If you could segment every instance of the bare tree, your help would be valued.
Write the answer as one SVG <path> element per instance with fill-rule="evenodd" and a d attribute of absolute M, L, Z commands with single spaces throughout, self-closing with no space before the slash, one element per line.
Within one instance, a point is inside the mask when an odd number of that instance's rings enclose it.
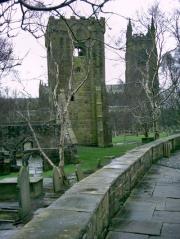
<path fill-rule="evenodd" d="M 61 0 L 57 1 L 57 4 L 52 3 L 52 1 L 30 0 L 31 1 L 21 0 L 16 1 L 14 0 L 1 0 L 0 2 L 1 6 L 0 11 L 0 28 L 1 26 L 0 32 L 6 32 L 8 36 L 14 35 L 14 29 L 17 29 L 17 27 L 21 27 L 23 30 L 31 32 L 35 37 L 39 37 L 43 35 L 47 22 L 47 20 L 50 15 L 57 16 L 63 16 L 67 11 L 71 14 L 81 17 L 83 15 L 80 11 L 84 6 L 88 8 L 89 14 L 87 18 L 93 15 L 97 17 L 102 10 L 105 4 L 111 0 L 101 0 L 97 1 L 81 0 L 80 2 L 77 0 Z M 41 30 L 41 33 L 38 31 Z"/>
<path fill-rule="evenodd" d="M 79 85 L 74 88 L 73 87 L 73 83 L 74 77 L 73 72 L 74 74 L 74 66 L 73 53 L 72 56 L 72 63 L 70 76 L 68 80 L 68 89 L 66 93 L 65 92 L 65 91 L 61 89 L 59 93 L 58 91 L 60 86 L 59 77 L 60 72 L 58 64 L 55 61 L 56 69 L 56 85 L 53 92 L 53 101 L 56 111 L 56 122 L 59 123 L 60 127 L 59 146 L 59 157 L 60 161 L 58 166 L 61 174 L 65 182 L 66 176 L 64 170 L 64 151 L 65 141 L 67 133 L 68 125 L 70 122 L 69 118 L 68 111 L 70 105 L 71 99 L 75 96 L 78 91 L 85 83 L 88 79 L 89 75 L 91 60 L 91 55 L 90 55 L 87 63 L 87 67 L 86 72 L 79 84 Z M 71 40 L 74 49 L 73 39 L 70 32 L 69 32 L 69 36 L 71 36 Z"/>
<path fill-rule="evenodd" d="M 14 57 L 13 53 L 13 49 L 12 44 L 7 40 L 9 39 L 0 37 L 0 50 L 1 48 L 0 55 L 0 79 L 5 75 L 9 73 L 9 71 L 13 71 L 11 70 L 16 66 L 20 65 L 20 61 Z"/>
<path fill-rule="evenodd" d="M 148 14 L 143 14 L 138 16 L 138 21 L 141 28 L 148 29 L 148 33 L 150 28 L 147 23 L 152 19 L 153 19 L 154 30 L 151 33 L 154 40 L 152 45 L 150 49 L 145 52 L 147 61 L 144 65 L 144 67 L 140 66 L 137 70 L 139 73 L 140 82 L 139 79 L 137 83 L 143 90 L 143 96 L 136 99 L 136 105 L 131 106 L 131 112 L 134 118 L 139 125 L 144 129 L 146 138 L 151 128 L 153 128 L 154 135 L 155 139 L 159 137 L 159 128 L 158 123 L 161 113 L 161 108 L 168 98 L 174 93 L 178 83 L 179 79 L 179 75 L 172 74 L 172 67 L 170 70 L 170 65 L 163 65 L 166 69 L 166 74 L 163 74 L 165 71 L 162 71 L 162 64 L 164 57 L 169 55 L 175 48 L 176 46 L 171 47 L 167 46 L 166 38 L 173 34 L 170 32 L 168 26 L 170 27 L 169 23 L 169 18 L 160 9 L 159 4 L 155 4 L 148 10 Z M 171 26 L 174 25 L 174 35 L 178 43 L 178 34 L 179 24 L 177 20 L 179 18 L 174 16 L 174 22 L 171 21 Z M 158 81 L 160 81 L 160 86 L 158 82 Z"/>
<path fill-rule="evenodd" d="M 56 83 L 54 89 L 52 93 L 53 104 L 55 109 L 55 118 L 50 120 L 54 120 L 59 127 L 60 131 L 58 143 L 59 158 L 59 162 L 58 167 L 54 164 L 52 160 L 48 157 L 41 146 L 35 131 L 31 123 L 29 109 L 27 109 L 27 114 L 25 115 L 20 112 L 18 112 L 21 116 L 27 123 L 31 131 L 33 137 L 36 143 L 39 150 L 43 156 L 45 160 L 49 163 L 52 168 L 56 168 L 59 172 L 60 177 L 65 185 L 68 181 L 64 170 L 65 160 L 64 156 L 65 152 L 65 145 L 69 143 L 68 134 L 68 128 L 70 127 L 69 108 L 71 100 L 85 83 L 88 79 L 91 65 L 91 58 L 92 60 L 91 51 L 91 46 L 89 46 L 89 55 L 86 64 L 86 68 L 81 80 L 79 82 L 77 86 L 74 82 L 74 57 L 72 53 L 71 66 L 71 71 L 68 79 L 67 80 L 68 89 L 65 91 L 60 84 L 59 80 L 61 71 L 58 64 L 54 59 L 55 64 L 56 78 Z M 69 38 L 71 39 L 72 49 L 75 49 L 74 43 L 76 40 L 69 30 Z"/>

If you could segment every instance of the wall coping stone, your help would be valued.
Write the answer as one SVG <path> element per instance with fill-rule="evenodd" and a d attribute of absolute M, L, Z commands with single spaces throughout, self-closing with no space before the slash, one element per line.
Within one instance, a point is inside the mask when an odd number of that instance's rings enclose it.
<path fill-rule="evenodd" d="M 110 218 L 118 209 L 119 204 L 127 195 L 138 180 L 148 169 L 151 165 L 154 157 L 159 157 L 159 155 L 163 154 L 162 149 L 163 144 L 167 142 L 173 144 L 173 140 L 177 141 L 180 147 L 180 134 L 177 134 L 145 144 L 129 151 L 125 155 L 113 159 L 112 162 L 74 185 L 59 198 L 48 207 L 47 208 L 38 210 L 35 214 L 33 219 L 28 223 L 19 231 L 13 235 L 12 239 L 47 239 L 51 238 L 56 239 L 89 239 L 104 238 Z M 153 152 L 157 153 L 157 155 L 153 156 Z"/>

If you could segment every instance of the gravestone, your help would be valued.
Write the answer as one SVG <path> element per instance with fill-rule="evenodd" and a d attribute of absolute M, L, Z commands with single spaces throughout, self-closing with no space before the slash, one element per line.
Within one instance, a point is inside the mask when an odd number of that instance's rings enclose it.
<path fill-rule="evenodd" d="M 19 197 L 19 204 L 20 208 L 19 213 L 20 218 L 22 221 L 26 221 L 30 218 L 31 214 L 31 207 L 30 190 L 29 175 L 28 168 L 24 166 L 22 166 L 19 173 L 18 177 L 18 181 Z"/>
<path fill-rule="evenodd" d="M 98 159 L 97 164 L 97 169 L 101 168 L 102 166 L 102 164 L 101 159 Z"/>
<path fill-rule="evenodd" d="M 29 173 L 31 177 L 42 177 L 43 169 L 43 161 L 41 156 L 39 155 L 41 154 L 34 154 L 30 155 L 28 162 L 29 172 Z"/>
<path fill-rule="evenodd" d="M 78 166 L 77 164 L 75 172 L 77 180 L 78 181 L 82 180 L 84 178 L 84 174 L 81 169 L 79 164 Z"/>
<path fill-rule="evenodd" d="M 53 169 L 53 186 L 54 192 L 60 192 L 62 188 L 63 183 L 63 179 L 59 169 L 57 169 L 59 168 L 55 166 Z"/>
<path fill-rule="evenodd" d="M 33 148 L 33 144 L 32 140 L 26 140 L 23 144 L 23 150 L 25 151 Z"/>

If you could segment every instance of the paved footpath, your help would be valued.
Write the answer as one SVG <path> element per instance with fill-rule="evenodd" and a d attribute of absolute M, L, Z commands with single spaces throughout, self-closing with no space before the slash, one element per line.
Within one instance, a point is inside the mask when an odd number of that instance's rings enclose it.
<path fill-rule="evenodd" d="M 180 239 L 180 150 L 170 157 L 170 159 L 162 159 L 152 166 L 152 167 L 135 188 L 121 210 L 114 217 L 109 228 L 109 232 L 106 239 Z"/>

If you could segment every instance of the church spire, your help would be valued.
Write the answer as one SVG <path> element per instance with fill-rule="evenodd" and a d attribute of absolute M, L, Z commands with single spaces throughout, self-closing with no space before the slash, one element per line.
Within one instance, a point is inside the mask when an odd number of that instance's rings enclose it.
<path fill-rule="evenodd" d="M 127 27 L 126 38 L 127 40 L 132 37 L 132 29 L 131 20 L 129 17 L 129 21 Z"/>
<path fill-rule="evenodd" d="M 154 18 L 152 16 L 151 23 L 151 27 L 150 30 L 151 28 L 151 33 L 155 33 L 155 29 Z"/>

